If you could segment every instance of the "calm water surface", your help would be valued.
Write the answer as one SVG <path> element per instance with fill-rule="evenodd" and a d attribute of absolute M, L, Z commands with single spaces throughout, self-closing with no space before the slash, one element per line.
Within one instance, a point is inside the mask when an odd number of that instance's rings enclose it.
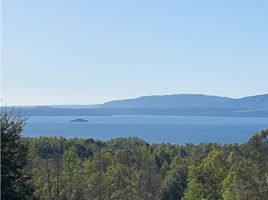
<path fill-rule="evenodd" d="M 143 139 L 151 143 L 171 142 L 170 143 L 182 144 L 186 142 L 191 142 L 195 143 L 204 142 L 235 143 L 241 143 L 247 141 L 253 133 L 265 128 L 268 128 L 268 118 L 256 118 L 234 117 L 204 117 L 182 116 L 36 116 L 32 117 L 29 117 L 26 127 L 24 129 L 24 136 L 32 137 L 44 135 L 49 136 L 59 136 L 59 135 L 70 138 L 70 137 L 93 138 L 103 140 L 107 140 L 116 137 L 124 137 L 135 136 Z M 88 120 L 88 122 L 71 122 L 69 121 L 77 118 L 82 118 Z"/>

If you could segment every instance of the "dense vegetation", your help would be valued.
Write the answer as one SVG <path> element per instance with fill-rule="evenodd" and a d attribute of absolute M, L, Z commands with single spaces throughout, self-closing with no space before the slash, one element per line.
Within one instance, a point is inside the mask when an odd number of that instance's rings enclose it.
<path fill-rule="evenodd" d="M 1 195 L 9 194 L 11 196 L 3 199 L 12 199 L 12 189 L 25 196 L 17 199 L 43 199 L 56 200 L 60 199 L 73 200 L 87 199 L 92 200 L 108 200 L 112 199 L 123 200 L 201 200 L 242 200 L 246 199 L 257 200 L 265 200 L 268 196 L 268 130 L 261 131 L 250 138 L 246 144 L 228 144 L 222 145 L 214 143 L 192 144 L 186 144 L 182 146 L 170 144 L 150 144 L 138 138 L 117 138 L 105 142 L 91 139 L 68 139 L 61 137 L 49 137 L 29 138 L 22 141 L 18 138 L 14 138 L 15 144 L 9 142 L 14 139 L 3 139 L 3 137 L 11 137 L 15 131 L 20 136 L 21 128 L 14 129 L 19 125 L 23 126 L 23 121 L 3 120 L 1 116 L 1 125 L 2 147 L 1 151 L 2 161 L 2 190 Z M 15 163 L 22 163 L 20 171 L 25 172 L 26 179 L 22 181 L 23 187 L 18 189 L 6 184 L 8 179 L 12 178 L 11 167 Z M 24 154 L 26 145 L 29 149 L 29 161 L 25 166 L 26 155 Z M 23 150 L 20 157 L 12 154 L 14 148 Z M 28 173 L 32 173 L 32 180 L 28 181 Z M 34 191 L 30 189 L 34 186 Z M 12 184 L 16 184 L 13 180 Z"/>
<path fill-rule="evenodd" d="M 34 189 L 31 179 L 31 170 L 30 166 L 28 162 L 28 147 L 26 142 L 22 139 L 21 134 L 25 121 L 25 119 L 19 116 L 13 115 L 11 116 L 5 113 L 1 113 L 0 123 L 1 127 L 1 199 L 8 199 L 12 200 L 23 199 L 31 199 Z"/>

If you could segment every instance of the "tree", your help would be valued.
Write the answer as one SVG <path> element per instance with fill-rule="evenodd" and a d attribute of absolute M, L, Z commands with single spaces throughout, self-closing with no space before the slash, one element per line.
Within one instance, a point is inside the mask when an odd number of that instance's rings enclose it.
<path fill-rule="evenodd" d="M 223 183 L 222 196 L 223 200 L 239 200 L 239 193 L 237 185 L 237 174 L 235 172 L 231 171 L 230 171 L 227 176 L 224 180 Z"/>
<path fill-rule="evenodd" d="M 103 200 L 110 199 L 107 194 L 107 190 L 109 186 L 107 185 L 106 181 L 106 177 L 104 172 L 100 171 L 99 172 L 93 173 L 87 180 L 87 186 L 89 195 L 89 199 L 98 200 Z"/>
<path fill-rule="evenodd" d="M 35 192 L 39 199 L 41 194 L 43 198 L 55 199 L 59 199 L 61 191 L 61 185 L 62 179 L 61 181 L 62 165 L 62 156 L 64 152 L 65 147 L 66 139 L 59 137 L 41 137 L 37 138 L 34 138 L 31 144 L 31 151 L 33 162 L 33 168 L 34 168 L 33 172 L 35 183 L 39 185 L 36 188 Z M 42 185 L 39 179 L 44 180 Z M 42 195 L 47 190 L 47 195 Z"/>
<path fill-rule="evenodd" d="M 21 199 L 33 199 L 33 193 L 34 191 L 31 178 L 30 170 L 27 169 L 28 165 L 28 147 L 27 142 L 22 139 L 22 132 L 26 119 L 14 113 L 10 114 L 1 111 L 1 116 L 0 120 L 1 126 L 1 195 L 2 199 L 8 199 L 12 200 Z"/>
<path fill-rule="evenodd" d="M 107 169 L 110 164 L 110 161 L 112 157 L 113 156 L 108 153 L 99 152 L 94 155 L 94 156 L 92 160 L 90 159 L 85 161 L 84 164 L 84 176 L 86 176 L 87 193 L 88 199 L 99 200 L 103 200 L 110 199 L 108 196 L 108 191 L 109 185 L 107 185 L 106 173 Z"/>
<path fill-rule="evenodd" d="M 53 160 L 49 159 L 46 160 L 39 157 L 37 157 L 33 159 L 33 168 L 32 172 L 33 176 L 34 184 L 36 188 L 34 193 L 37 198 L 43 200 L 50 200 L 55 199 L 55 177 L 55 172 L 54 167 Z"/>
<path fill-rule="evenodd" d="M 254 135 L 245 146 L 245 154 L 243 158 L 239 164 L 238 170 L 238 174 L 240 195 L 242 199 L 250 199 L 255 200 L 262 199 L 266 199 L 268 195 L 268 128 Z"/>
<path fill-rule="evenodd" d="M 186 193 L 185 193 L 183 198 L 181 199 L 186 200 L 205 200 L 205 198 L 203 196 L 202 187 L 200 183 L 196 183 L 198 182 L 193 178 L 188 182 L 187 187 Z"/>
<path fill-rule="evenodd" d="M 63 170 L 62 174 L 63 178 L 63 187 L 62 192 L 64 193 L 60 196 L 63 196 L 65 200 L 66 199 L 71 199 L 69 200 L 76 199 L 81 199 L 78 197 L 82 196 L 83 192 L 83 187 L 81 187 L 83 184 L 82 179 L 83 181 L 82 177 L 80 177 L 82 169 L 81 171 L 80 166 L 81 168 L 80 160 L 74 148 L 69 148 L 71 149 L 66 150 L 63 156 Z"/>
<path fill-rule="evenodd" d="M 184 159 L 177 156 L 172 160 L 172 162 L 170 166 L 170 170 L 168 171 L 166 176 L 161 186 L 161 198 L 162 200 L 166 200 L 181 199 L 185 188 L 186 187 L 187 173 L 187 167 Z"/>
<path fill-rule="evenodd" d="M 106 181 L 109 186 L 108 188 L 110 194 L 109 195 L 110 199 L 120 200 L 124 200 L 135 199 L 135 193 L 133 189 L 134 187 L 132 186 L 131 179 L 129 179 L 128 170 L 128 168 L 122 164 L 119 163 L 111 165 L 107 170 L 106 175 Z"/>
<path fill-rule="evenodd" d="M 147 147 L 140 147 L 138 152 L 139 156 L 138 161 L 139 162 L 137 170 L 135 172 L 135 178 L 137 194 L 138 194 L 140 199 L 154 200 L 155 198 L 156 200 L 159 195 L 159 191 L 161 182 L 161 176 L 157 167 L 154 156 L 152 154 Z"/>
<path fill-rule="evenodd" d="M 192 199 L 188 196 L 193 196 L 190 194 L 195 194 L 195 190 L 199 189 L 198 190 L 202 197 L 211 200 L 218 199 L 216 200 L 221 199 L 221 194 L 222 182 L 225 176 L 226 176 L 227 170 L 225 169 L 226 163 L 224 159 L 218 150 L 212 150 L 209 154 L 202 162 L 199 166 L 195 167 L 193 166 L 189 168 L 189 178 L 188 182 L 187 187 L 188 188 L 184 196 L 188 200 Z"/>

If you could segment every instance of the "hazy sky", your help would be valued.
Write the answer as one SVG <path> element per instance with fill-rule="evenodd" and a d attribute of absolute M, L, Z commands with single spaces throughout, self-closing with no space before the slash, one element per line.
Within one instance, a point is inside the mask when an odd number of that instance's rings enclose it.
<path fill-rule="evenodd" d="M 155 94 L 193 93 L 200 93 L 236 97 L 259 94 L 268 92 L 268 1 L 248 0 L 206 0 L 202 1 L 198 0 L 151 0 L 106 0 L 2 0 L 2 29 L 1 59 L 2 70 L 1 76 L 2 97 L 5 104 L 16 105 L 65 104 L 87 104 L 100 103 L 108 100 L 134 97 Z"/>

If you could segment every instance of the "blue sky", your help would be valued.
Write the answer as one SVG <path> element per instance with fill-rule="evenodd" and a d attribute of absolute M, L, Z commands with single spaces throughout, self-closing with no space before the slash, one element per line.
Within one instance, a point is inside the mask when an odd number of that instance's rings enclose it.
<path fill-rule="evenodd" d="M 197 0 L 193 1 L 175 0 L 162 1 L 154 0 L 109 0 L 105 1 L 75 0 L 48 0 L 44 1 L 28 0 L 2 0 L 2 36 L 1 51 L 2 55 L 1 92 L 4 104 L 11 105 L 70 104 L 91 104 L 104 102 L 113 99 L 129 98 L 146 95 L 159 94 L 190 93 L 199 93 L 235 97 L 239 97 L 264 93 L 268 93 L 268 1 L 236 0 L 203 1 Z"/>

